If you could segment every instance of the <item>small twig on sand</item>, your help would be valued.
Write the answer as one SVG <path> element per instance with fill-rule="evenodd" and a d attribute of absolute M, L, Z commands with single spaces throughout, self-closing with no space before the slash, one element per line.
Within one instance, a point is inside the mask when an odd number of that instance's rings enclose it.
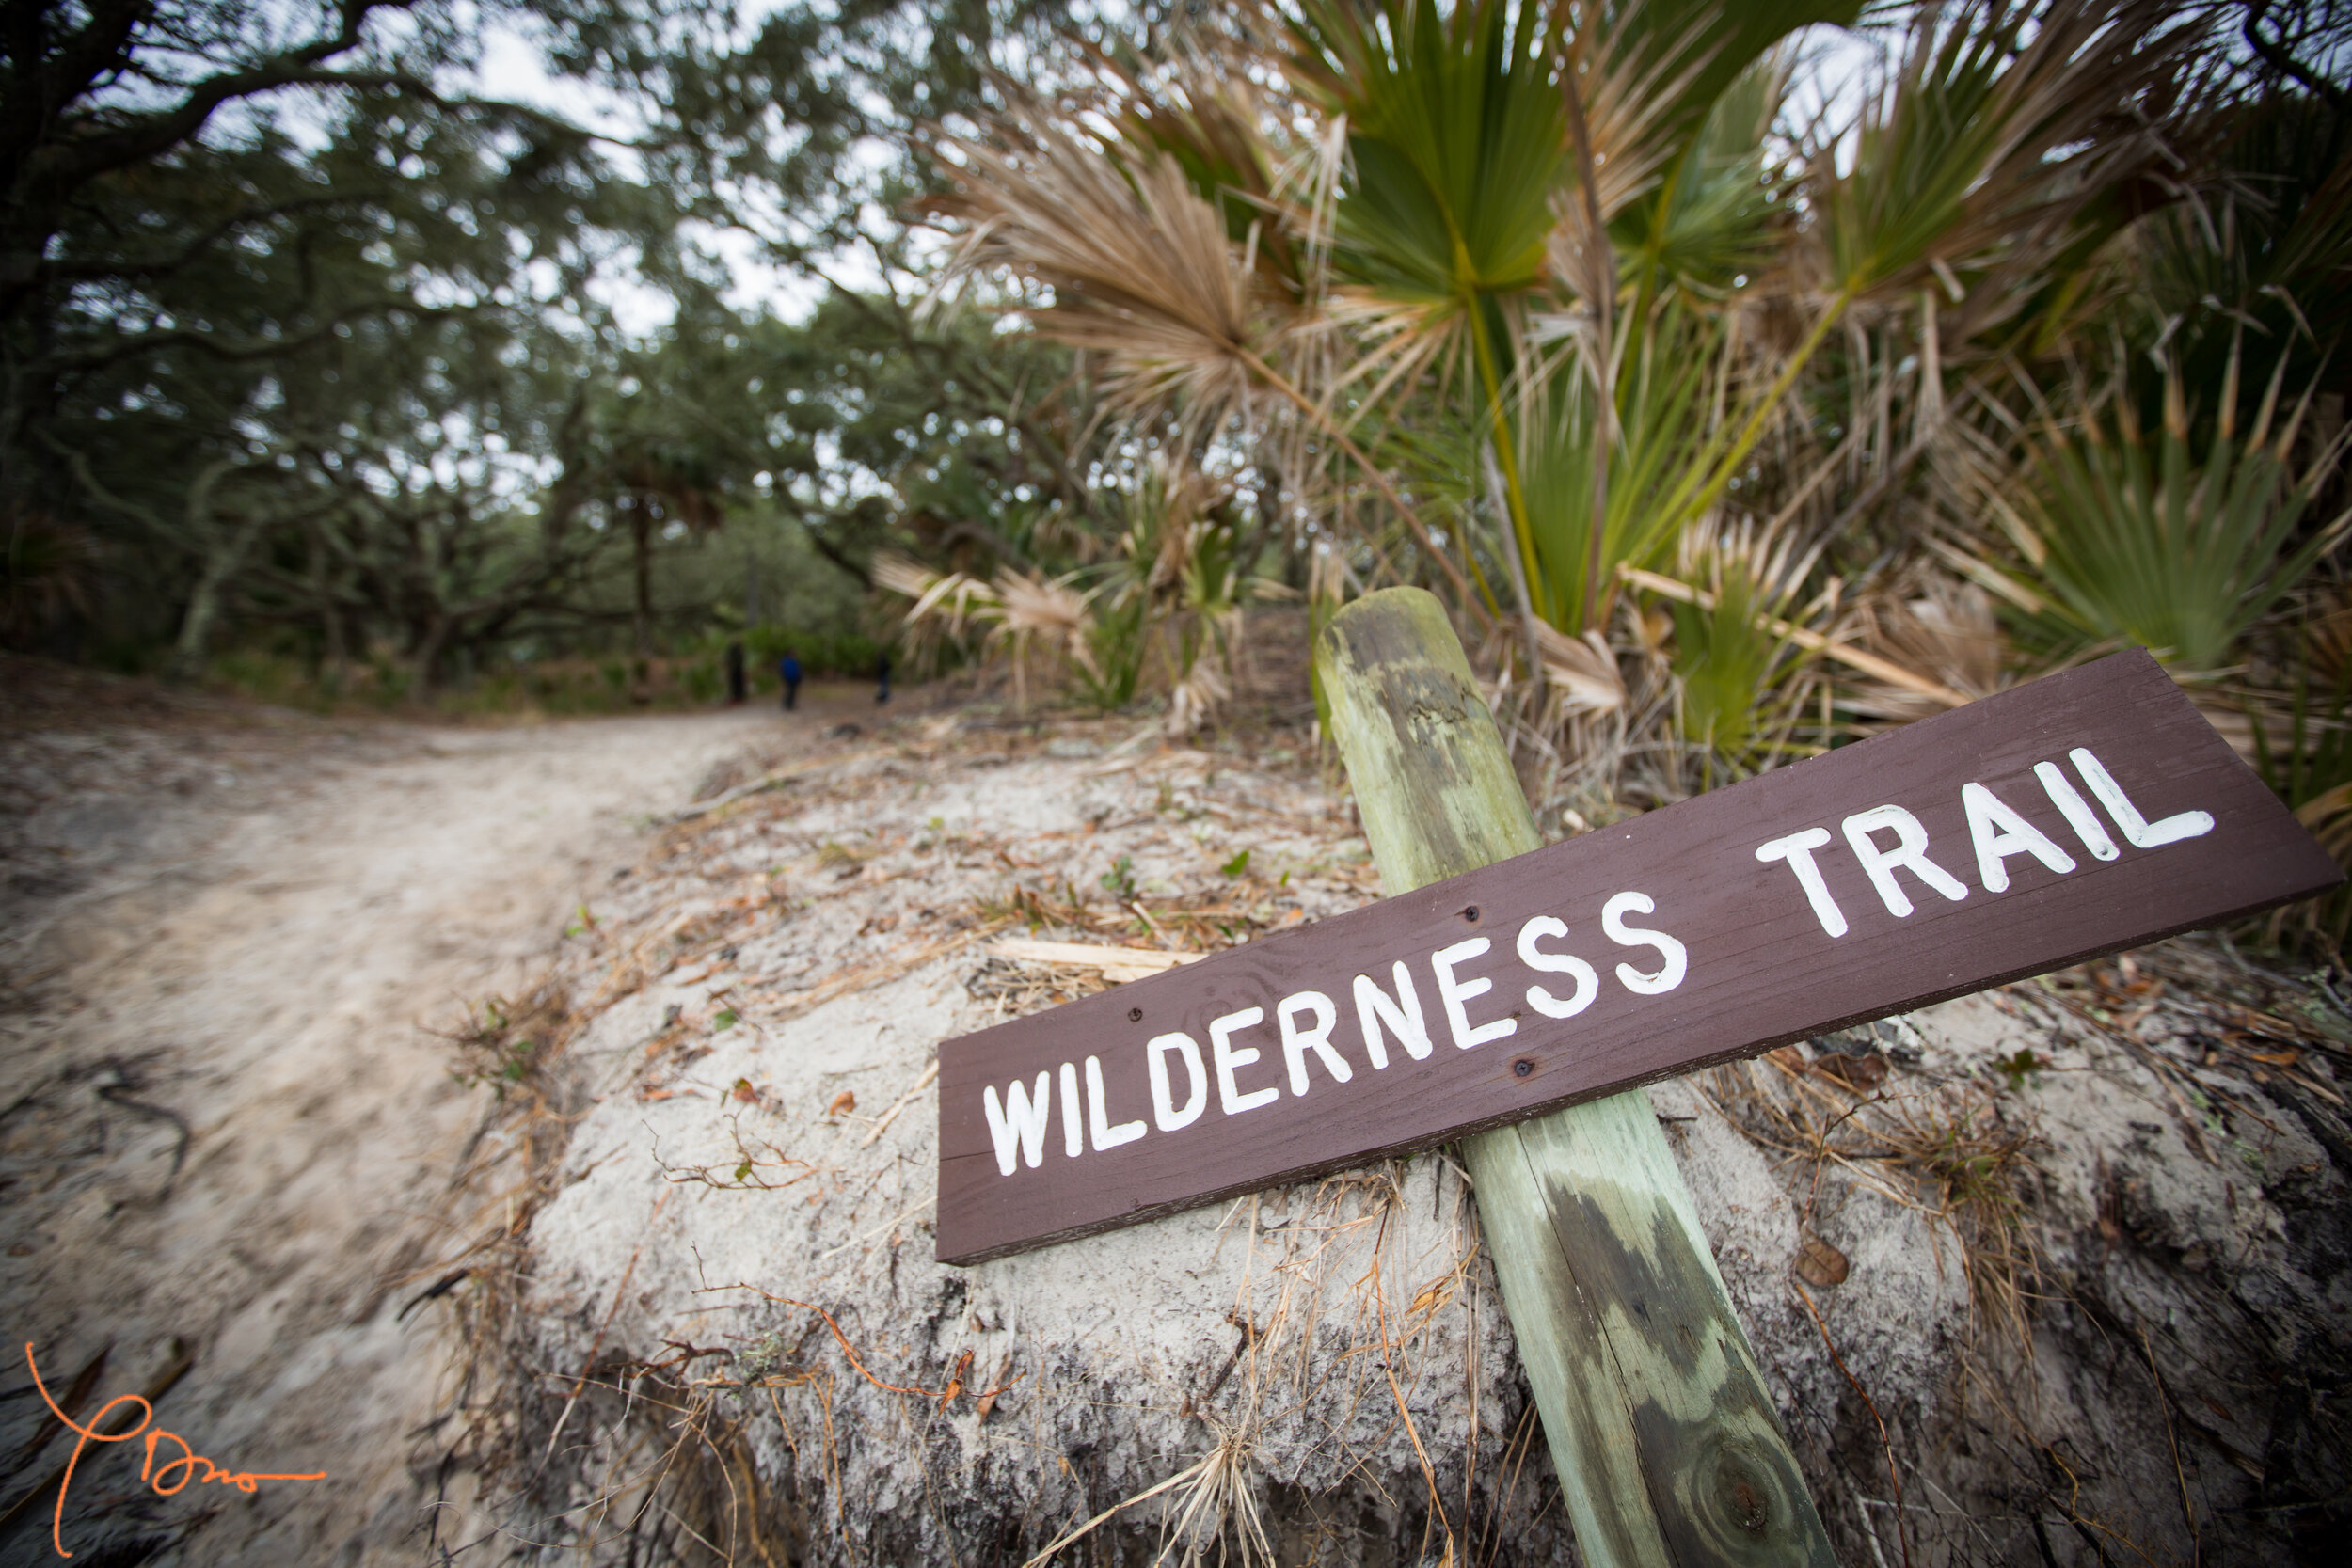
<path fill-rule="evenodd" d="M 726 790 L 707 800 L 691 803 L 669 814 L 666 820 L 672 823 L 687 821 L 755 794 L 779 786 L 810 770 L 812 764 L 805 762 L 791 768 L 777 770 Z"/>
<path fill-rule="evenodd" d="M 879 1140 L 900 1112 L 935 1081 L 940 1067 L 935 1056 L 914 1084 L 877 1118 L 865 1139 L 857 1146 L 861 1148 L 869 1148 Z"/>

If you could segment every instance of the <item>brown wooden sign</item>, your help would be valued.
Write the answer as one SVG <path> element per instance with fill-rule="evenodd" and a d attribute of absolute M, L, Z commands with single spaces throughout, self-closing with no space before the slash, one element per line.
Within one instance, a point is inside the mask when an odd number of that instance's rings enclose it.
<path fill-rule="evenodd" d="M 2317 894 L 2343 881 L 2336 866 L 2144 651 L 2115 656 L 1683 803 L 940 1047 L 939 1259 L 963 1265 L 1327 1173 Z"/>

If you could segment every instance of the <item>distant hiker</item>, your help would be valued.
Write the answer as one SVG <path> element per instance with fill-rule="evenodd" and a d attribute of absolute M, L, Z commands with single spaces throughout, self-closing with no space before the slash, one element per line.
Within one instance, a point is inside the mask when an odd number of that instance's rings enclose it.
<path fill-rule="evenodd" d="M 781 658 L 778 668 L 783 686 L 782 708 L 787 712 L 796 708 L 798 691 L 802 678 L 802 666 L 794 654 L 787 652 Z"/>
<path fill-rule="evenodd" d="M 878 705 L 888 702 L 890 695 L 891 661 L 886 651 L 878 656 L 877 669 L 878 689 L 875 700 Z"/>
<path fill-rule="evenodd" d="M 724 664 L 729 705 L 739 705 L 746 702 L 747 689 L 744 648 L 740 641 L 731 641 L 724 650 Z"/>

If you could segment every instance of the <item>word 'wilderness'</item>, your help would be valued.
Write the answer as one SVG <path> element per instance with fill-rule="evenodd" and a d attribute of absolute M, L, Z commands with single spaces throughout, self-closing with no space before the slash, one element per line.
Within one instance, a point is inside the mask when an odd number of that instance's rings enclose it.
<path fill-rule="evenodd" d="M 939 1258 L 967 1264 L 1404 1152 L 1598 1096 L 2326 891 L 2343 879 L 2334 864 L 2143 651 L 2082 667 L 1686 802 L 940 1047 Z"/>

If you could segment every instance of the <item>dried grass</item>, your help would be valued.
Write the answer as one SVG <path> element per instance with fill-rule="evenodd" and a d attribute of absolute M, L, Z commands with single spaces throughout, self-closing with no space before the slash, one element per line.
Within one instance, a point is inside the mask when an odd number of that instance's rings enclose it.
<path fill-rule="evenodd" d="M 1973 1319 L 2030 1354 L 2028 1304 L 2041 1270 L 2026 1209 L 2039 1174 L 2031 1156 L 2038 1135 L 2011 1117 L 1995 1085 L 1977 1080 L 1911 1086 L 1892 1077 L 1856 1084 L 1837 1070 L 1848 1058 L 1827 1053 L 1816 1059 L 1790 1046 L 1755 1061 L 1714 1069 L 1699 1081 L 1702 1094 L 1751 1141 L 1779 1157 L 1789 1188 L 1805 1192 L 1799 1225 L 1810 1236 L 1825 1180 L 1835 1178 L 1920 1214 L 1956 1244 L 1969 1288 Z"/>

